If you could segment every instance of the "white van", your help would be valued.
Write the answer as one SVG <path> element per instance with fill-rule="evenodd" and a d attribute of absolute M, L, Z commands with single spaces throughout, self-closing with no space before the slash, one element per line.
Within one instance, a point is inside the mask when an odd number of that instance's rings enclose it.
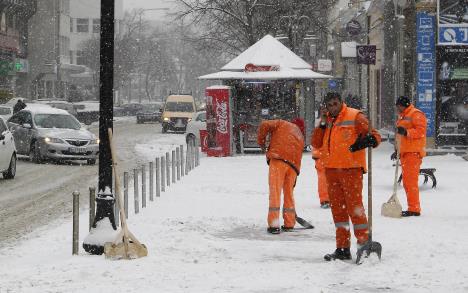
<path fill-rule="evenodd" d="M 188 121 L 192 119 L 193 115 L 196 111 L 196 107 L 194 99 L 191 95 L 171 95 L 167 97 L 162 115 L 162 132 L 164 133 L 168 131 L 168 130 L 185 132 Z"/>

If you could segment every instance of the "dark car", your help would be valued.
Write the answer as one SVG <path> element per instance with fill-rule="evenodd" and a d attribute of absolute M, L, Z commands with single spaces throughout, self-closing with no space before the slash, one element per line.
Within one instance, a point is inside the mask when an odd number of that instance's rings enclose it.
<path fill-rule="evenodd" d="M 126 104 L 122 104 L 120 107 L 124 110 L 122 110 L 124 115 L 127 116 L 135 116 L 138 112 L 142 111 L 144 107 L 142 104 L 136 103 L 128 103 Z"/>
<path fill-rule="evenodd" d="M 164 103 L 159 103 L 143 104 L 143 107 L 136 115 L 137 124 L 139 124 L 147 122 L 161 122 L 162 110 Z"/>

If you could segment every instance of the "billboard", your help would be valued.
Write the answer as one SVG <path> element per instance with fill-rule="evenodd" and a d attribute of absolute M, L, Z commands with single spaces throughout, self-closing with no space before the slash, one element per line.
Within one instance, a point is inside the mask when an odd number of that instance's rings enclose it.
<path fill-rule="evenodd" d="M 438 26 L 439 30 L 438 35 L 438 45 L 455 45 L 468 44 L 468 1 L 464 0 L 438 0 L 437 12 L 438 18 Z"/>

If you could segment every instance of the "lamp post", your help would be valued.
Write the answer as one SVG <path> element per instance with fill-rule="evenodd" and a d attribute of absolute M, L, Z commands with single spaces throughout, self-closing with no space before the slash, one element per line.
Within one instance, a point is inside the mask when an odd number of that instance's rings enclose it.
<path fill-rule="evenodd" d="M 143 9 L 139 10 L 139 24 L 138 43 L 138 58 L 140 58 L 141 50 L 142 30 L 142 16 L 144 12 L 149 11 L 153 11 L 162 10 L 166 11 L 170 9 L 168 8 L 149 8 L 147 9 Z M 138 70 L 138 96 L 139 102 L 141 105 L 142 100 L 141 85 L 141 70 Z"/>

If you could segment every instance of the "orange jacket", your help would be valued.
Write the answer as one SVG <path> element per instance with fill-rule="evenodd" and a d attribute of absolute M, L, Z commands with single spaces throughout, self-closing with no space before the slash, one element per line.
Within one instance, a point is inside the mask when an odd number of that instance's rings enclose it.
<path fill-rule="evenodd" d="M 319 127 L 315 128 L 311 139 L 311 143 L 314 148 L 321 148 L 322 152 L 322 159 L 326 168 L 362 168 L 365 172 L 367 171 L 365 149 L 353 153 L 349 151 L 349 146 L 353 144 L 359 135 L 363 136 L 368 133 L 368 119 L 358 110 L 350 108 L 344 104 L 336 119 L 330 116 L 327 117 L 327 127 L 323 129 Z M 376 139 L 379 145 L 381 141 L 381 135 L 373 128 L 372 133 Z"/>
<path fill-rule="evenodd" d="M 304 138 L 298 126 L 292 123 L 282 120 L 266 120 L 261 123 L 258 129 L 257 142 L 263 149 L 265 147 L 267 134 L 270 134 L 270 141 L 266 155 L 268 160 L 273 159 L 279 159 L 284 161 L 291 165 L 298 175 L 300 171 L 303 148 L 304 148 Z"/>
<path fill-rule="evenodd" d="M 426 142 L 426 135 L 427 121 L 424 113 L 410 104 L 399 116 L 396 125 L 404 127 L 407 131 L 407 135 L 403 136 L 398 134 L 397 135 L 400 140 L 400 153 L 415 152 L 420 153 L 421 157 L 424 157 L 426 154 L 425 150 Z"/>

